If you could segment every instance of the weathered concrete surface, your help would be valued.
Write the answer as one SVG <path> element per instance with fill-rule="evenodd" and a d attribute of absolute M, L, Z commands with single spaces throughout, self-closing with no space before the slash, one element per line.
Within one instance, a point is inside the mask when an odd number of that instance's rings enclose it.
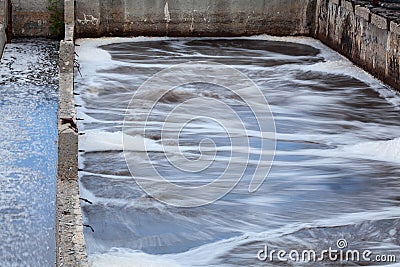
<path fill-rule="evenodd" d="M 6 27 L 8 19 L 7 17 L 8 13 L 7 0 L 0 0 L 0 24 L 3 24 L 5 28 Z"/>
<path fill-rule="evenodd" d="M 0 0 L 0 22 L 7 28 L 8 21 L 12 22 L 12 27 L 9 28 L 12 29 L 12 34 L 16 37 L 47 37 L 54 36 L 50 29 L 50 13 L 47 8 L 49 4 L 48 0 L 11 0 L 11 15 L 8 11 L 8 0 Z M 62 8 L 61 4 L 59 8 Z"/>
<path fill-rule="evenodd" d="M 58 124 L 59 137 L 58 140 L 58 172 L 57 177 L 56 220 L 56 236 L 57 266 L 87 266 L 87 259 L 86 246 L 83 233 L 83 222 L 79 196 L 78 171 L 78 134 L 70 123 L 63 124 L 61 119 L 72 119 L 76 124 L 76 113 L 74 104 L 73 89 L 73 77 L 74 43 L 71 41 L 62 41 L 60 47 L 60 74 L 59 93 Z"/>
<path fill-rule="evenodd" d="M 77 37 L 125 36 L 136 36 L 140 35 L 153 36 L 225 36 L 250 35 L 266 33 L 274 35 L 309 35 L 314 21 L 315 9 L 314 10 L 315 0 L 221 0 L 217 1 L 211 0 L 200 1 L 194 0 L 133 0 L 129 1 L 117 0 L 95 0 L 91 1 L 76 0 L 76 31 Z"/>
<path fill-rule="evenodd" d="M 48 1 L 46 0 L 37 0 L 33 1 L 21 0 L 12 0 L 12 12 L 13 32 L 14 36 L 20 37 L 27 37 L 36 36 L 47 37 L 53 35 L 49 29 L 50 23 L 49 24 L 50 14 L 48 10 L 47 11 Z"/>
<path fill-rule="evenodd" d="M 7 9 L 8 11 L 7 1 L 5 0 L 0 0 L 0 59 L 1 59 L 5 45 L 5 43 L 7 42 L 6 27 L 7 29 L 8 19 L 8 14 Z"/>
<path fill-rule="evenodd" d="M 317 0 L 316 17 L 314 37 L 319 39 L 337 51 L 341 53 L 376 77 L 394 87 L 395 89 L 400 90 L 400 70 L 399 66 L 400 58 L 400 36 L 398 23 L 383 15 L 385 12 L 378 13 L 379 9 L 370 9 L 361 4 L 345 0 Z"/>
<path fill-rule="evenodd" d="M 87 266 L 87 259 L 86 246 L 83 233 L 83 223 L 79 196 L 78 171 L 78 134 L 70 123 L 63 124 L 61 119 L 72 119 L 76 124 L 76 114 L 73 95 L 74 45 L 73 41 L 62 41 L 60 47 L 60 75 L 59 94 L 58 125 L 59 134 L 58 143 L 58 165 L 56 210 L 56 228 L 57 266 Z"/>
<path fill-rule="evenodd" d="M 0 24 L 0 60 L 2 57 L 3 53 L 6 42 L 6 34 L 5 29 L 3 24 Z"/>
<path fill-rule="evenodd" d="M 74 53 L 75 49 L 73 40 L 74 24 L 74 0 L 65 0 L 65 17 L 66 25 L 65 40 L 61 42 L 60 49 L 60 71 L 59 94 L 58 121 L 58 164 L 57 185 L 56 208 L 56 240 L 57 266 L 87 266 L 87 258 L 86 245 L 83 232 L 83 222 L 79 196 L 78 167 L 78 135 L 76 126 L 76 114 L 73 91 L 74 83 Z M 62 123 L 62 119 L 72 120 L 72 123 Z"/>
<path fill-rule="evenodd" d="M 64 13 L 65 33 L 65 40 L 68 41 L 74 41 L 75 21 L 75 5 L 74 0 L 64 0 Z"/>

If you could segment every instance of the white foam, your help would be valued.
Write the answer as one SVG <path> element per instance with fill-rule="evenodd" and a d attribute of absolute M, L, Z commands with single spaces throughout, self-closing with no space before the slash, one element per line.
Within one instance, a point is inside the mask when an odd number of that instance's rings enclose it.
<path fill-rule="evenodd" d="M 251 39 L 277 41 L 290 42 L 309 45 L 320 50 L 320 55 L 326 60 L 323 62 L 319 62 L 308 65 L 299 65 L 298 67 L 305 71 L 321 72 L 325 73 L 347 75 L 358 79 L 365 82 L 380 94 L 380 96 L 397 108 L 400 108 L 400 95 L 395 91 L 381 81 L 378 80 L 367 72 L 355 65 L 348 59 L 332 49 L 326 46 L 319 40 L 309 37 L 283 37 L 264 35 L 257 35 L 259 36 L 245 37 Z M 289 66 L 281 66 L 282 69 L 296 67 L 294 63 Z"/>
<path fill-rule="evenodd" d="M 257 36 L 229 38 L 232 39 L 247 39 L 273 41 L 292 42 L 311 46 L 320 50 L 320 54 L 326 61 L 308 65 L 299 65 L 298 68 L 311 71 L 345 75 L 353 77 L 365 82 L 380 94 L 380 96 L 397 108 L 400 108 L 400 95 L 388 86 L 381 82 L 365 71 L 355 65 L 348 59 L 332 49 L 326 46 L 320 41 L 316 39 L 308 37 L 279 37 L 267 35 L 255 35 Z M 75 42 L 81 46 L 76 47 L 76 51 L 79 56 L 78 60 L 84 62 L 85 67 L 80 70 L 85 77 L 93 77 L 97 70 L 102 69 L 106 69 L 118 66 L 125 65 L 125 63 L 118 61 L 112 61 L 110 53 L 98 47 L 105 45 L 116 43 L 139 42 L 146 41 L 169 40 L 177 38 L 163 37 L 142 37 L 128 37 L 124 38 L 116 37 L 110 37 L 95 39 L 79 39 Z M 296 63 L 291 65 L 278 67 L 281 68 L 291 68 L 296 67 Z M 226 37 L 214 38 L 215 39 L 227 39 Z M 163 68 L 166 65 L 161 65 L 157 67 Z M 180 38 L 179 40 L 190 39 L 188 38 Z M 190 38 L 192 40 L 203 38 Z M 151 67 L 156 66 L 152 63 Z"/>
<path fill-rule="evenodd" d="M 220 256 L 227 255 L 231 249 L 252 241 L 280 238 L 305 228 L 316 227 L 331 227 L 355 224 L 371 220 L 400 218 L 400 210 L 396 207 L 381 210 L 339 215 L 334 215 L 330 218 L 309 222 L 287 224 L 278 229 L 266 231 L 261 233 L 247 233 L 237 237 L 207 244 L 184 253 L 164 255 L 150 255 L 142 252 L 121 248 L 112 250 L 103 254 L 95 254 L 89 256 L 91 266 L 184 266 L 209 265 Z M 312 134 L 278 134 L 278 138 L 288 141 L 302 142 L 306 141 L 336 146 L 332 149 L 307 149 L 292 151 L 278 151 L 278 155 L 314 155 L 327 157 L 322 159 L 313 159 L 312 162 L 302 161 L 303 166 L 315 166 L 321 163 L 333 162 L 342 158 L 359 158 L 400 163 L 400 137 L 392 140 L 382 141 L 365 142 L 368 133 L 378 134 L 382 131 L 395 132 L 394 126 L 387 125 L 383 127 L 377 124 L 334 120 L 342 125 L 356 126 L 365 132 L 361 136 L 357 133 L 339 132 L 333 135 L 320 133 Z M 251 37 L 242 37 L 242 39 L 256 39 L 300 43 L 312 46 L 319 49 L 326 61 L 307 65 L 298 65 L 292 64 L 279 67 L 283 69 L 288 68 L 297 68 L 308 71 L 347 75 L 362 80 L 380 93 L 382 97 L 386 99 L 395 106 L 400 106 L 400 96 L 387 88 L 380 82 L 364 71 L 356 67 L 348 60 L 315 39 L 300 37 L 274 37 L 263 35 Z M 175 147 L 165 148 L 154 140 L 147 139 L 139 135 L 131 136 L 125 135 L 121 132 L 106 132 L 97 130 L 97 132 L 86 131 L 86 135 L 80 137 L 80 148 L 88 152 L 101 151 L 124 151 L 123 141 L 125 141 L 125 150 L 138 151 L 165 151 L 174 152 Z M 119 38 L 85 39 L 77 40 L 81 46 L 76 49 L 83 63 L 82 71 L 86 81 L 87 77 L 94 77 L 97 70 L 110 68 L 121 65 L 129 64 L 112 60 L 110 55 L 98 46 L 114 43 L 143 41 L 167 40 L 171 38 L 159 38 L 139 37 L 137 38 Z M 311 101 L 321 106 L 330 104 L 334 105 L 339 99 L 331 97 L 315 96 Z M 97 202 L 106 203 L 120 200 L 96 198 L 83 188 L 83 194 Z M 247 148 L 235 147 L 219 147 L 219 150 L 247 152 Z M 311 100 L 301 95 L 292 97 L 300 104 Z M 267 133 L 261 134 L 255 131 L 248 131 L 247 135 L 268 138 Z M 202 133 L 202 129 L 210 129 L 206 127 L 198 127 L 192 132 L 197 134 Z M 320 125 L 333 123 L 330 121 L 321 121 L 309 120 Z M 99 122 L 89 116 L 84 116 L 85 122 Z M 288 166 L 299 162 L 277 162 L 283 166 Z M 122 179 L 126 177 L 107 175 L 111 179 Z M 305 123 L 310 121 L 306 118 L 295 118 Z M 99 93 L 94 88 L 90 95 L 95 96 Z M 257 154 L 258 150 L 251 148 L 250 153 Z M 150 66 L 164 67 L 168 65 L 154 65 Z M 234 163 L 242 158 L 233 158 Z M 96 110 L 97 113 L 108 112 L 100 110 Z M 291 117 L 285 118 L 280 116 L 280 119 L 291 119 Z M 248 161 L 255 164 L 257 161 Z"/>
<path fill-rule="evenodd" d="M 81 68 L 82 77 L 83 76 L 87 78 L 95 75 L 98 70 L 103 69 L 107 69 L 125 64 L 121 63 L 123 62 L 113 61 L 111 55 L 105 50 L 100 48 L 100 46 L 116 43 L 136 42 L 143 41 L 158 40 L 169 39 L 167 38 L 138 37 L 132 38 L 124 38 L 113 37 L 109 38 L 101 38 L 95 39 L 87 38 L 75 40 L 78 45 L 75 49 L 78 56 L 77 58 L 78 62 L 82 62 L 85 64 Z"/>
<path fill-rule="evenodd" d="M 293 151 L 277 151 L 275 155 L 282 156 L 296 156 L 300 155 L 305 156 L 316 156 L 329 158 L 331 164 L 334 158 L 366 159 L 377 161 L 382 161 L 400 164 L 400 137 L 395 139 L 386 141 L 380 141 L 362 142 L 354 144 L 341 145 L 336 148 L 330 149 L 300 149 Z M 324 161 L 320 162 L 316 159 L 312 159 L 312 166 L 315 166 L 319 164 L 327 164 Z M 281 162 L 275 161 L 274 165 L 279 166 L 279 164 L 287 164 L 291 162 Z M 306 162 L 303 162 L 303 166 L 306 166 Z M 347 141 L 351 140 L 349 136 Z"/>
<path fill-rule="evenodd" d="M 80 146 L 80 149 L 84 150 L 87 152 L 115 151 L 121 151 L 125 150 L 128 151 L 164 151 L 161 145 L 157 144 L 154 140 L 148 139 L 138 135 L 132 136 L 126 135 L 119 131 L 115 132 L 93 131 L 87 131 L 84 136 L 80 136 L 79 142 Z"/>
<path fill-rule="evenodd" d="M 338 227 L 350 225 L 356 225 L 368 220 L 377 220 L 396 219 L 400 218 L 400 209 L 397 207 L 390 207 L 379 210 L 345 214 L 308 223 L 296 223 L 288 224 L 283 227 L 259 233 L 247 233 L 231 238 L 204 245 L 182 253 L 157 255 L 150 255 L 139 251 L 135 251 L 124 248 L 114 248 L 109 253 L 89 255 L 90 266 L 96 267 L 109 266 L 174 266 L 209 266 L 221 256 L 228 255 L 231 250 L 237 247 L 241 247 L 253 242 L 281 240 L 283 236 L 295 233 L 301 230 L 322 227 Z"/>
<path fill-rule="evenodd" d="M 80 149 L 87 151 L 85 152 L 106 151 L 123 151 L 122 140 L 122 136 L 121 132 L 117 132 L 113 133 L 109 132 L 89 132 L 89 131 L 79 138 Z"/>
<path fill-rule="evenodd" d="M 162 255 L 150 255 L 142 252 L 125 249 L 114 249 L 108 253 L 102 254 L 95 254 L 89 256 L 89 265 L 99 267 L 122 267 L 120 266 L 129 267 L 157 267 L 161 266 L 166 267 L 183 267 L 179 263 Z"/>
<path fill-rule="evenodd" d="M 343 147 L 343 151 L 346 153 L 350 153 L 358 157 L 363 158 L 374 160 L 387 161 L 393 162 L 400 163 L 400 137 L 395 139 L 386 141 L 376 141 L 360 143 L 355 145 L 351 145 Z"/>

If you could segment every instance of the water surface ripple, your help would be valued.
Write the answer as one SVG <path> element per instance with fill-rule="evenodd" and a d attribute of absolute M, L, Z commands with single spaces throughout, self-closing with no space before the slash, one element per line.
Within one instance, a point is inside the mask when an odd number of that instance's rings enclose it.
<path fill-rule="evenodd" d="M 80 40 L 77 50 L 83 76 L 76 79 L 77 103 L 82 105 L 77 115 L 85 120 L 79 123 L 80 131 L 85 132 L 80 141 L 81 148 L 87 152 L 80 154 L 80 164 L 84 171 L 80 175 L 81 193 L 94 204 L 83 203 L 84 220 L 96 230 L 85 232 L 91 264 L 95 266 L 232 266 L 267 266 L 257 260 L 257 251 L 267 244 L 274 249 L 327 249 L 335 246 L 338 239 L 345 238 L 352 249 L 371 249 L 375 253 L 400 255 L 400 190 L 400 138 L 399 95 L 353 65 L 347 60 L 313 39 L 254 37 L 230 39 L 185 38 L 181 39 L 155 38 Z M 138 187 L 127 168 L 122 147 L 122 126 L 126 108 L 133 94 L 142 83 L 157 72 L 175 64 L 198 60 L 222 63 L 233 67 L 244 73 L 258 85 L 268 100 L 275 119 L 278 139 L 276 157 L 269 177 L 257 192 L 251 194 L 247 190 L 257 153 L 251 153 L 249 168 L 244 178 L 232 192 L 213 204 L 192 209 L 176 208 L 161 203 L 148 196 Z M 202 96 L 218 99 L 231 106 L 256 134 L 258 129 L 252 122 L 251 114 L 231 92 L 218 86 L 199 84 L 178 87 L 162 99 L 155 107 L 146 129 L 146 142 L 152 145 L 150 156 L 159 172 L 177 183 L 192 184 L 211 181 L 227 165 L 229 140 L 213 122 L 198 121 L 182 130 L 178 144 L 190 149 L 194 160 L 200 139 L 211 138 L 220 150 L 212 167 L 207 172 L 187 174 L 170 166 L 163 155 L 162 150 L 158 150 L 160 128 L 166 113 L 186 100 Z M 134 174 L 146 179 L 148 171 L 142 163 L 146 154 L 139 149 L 130 155 L 137 166 Z M 131 137 L 139 138 L 134 130 L 144 126 L 140 102 L 138 102 Z M 239 152 L 231 161 L 236 165 L 244 161 Z M 258 148 L 257 138 L 250 134 L 250 146 Z M 195 108 L 200 112 L 212 108 L 205 104 Z M 174 197 L 167 192 L 161 192 L 165 198 Z M 325 266 L 338 266 L 326 261 Z M 172 147 L 178 141 L 170 139 Z"/>
<path fill-rule="evenodd" d="M 11 44 L 7 44 L 0 65 L 0 115 L 2 119 L 2 127 L 0 134 L 0 266 L 54 266 L 55 262 L 55 193 L 57 158 L 57 93 L 58 71 L 58 46 L 57 42 L 39 39 L 15 39 Z"/>

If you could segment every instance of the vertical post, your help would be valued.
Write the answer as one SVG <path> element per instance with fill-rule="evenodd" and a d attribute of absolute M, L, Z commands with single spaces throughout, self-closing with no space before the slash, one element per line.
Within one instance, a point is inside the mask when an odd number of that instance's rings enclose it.
<path fill-rule="evenodd" d="M 379 5 L 378 0 L 372 0 L 372 4 L 375 8 L 376 7 Z"/>
<path fill-rule="evenodd" d="M 7 0 L 7 9 L 5 17 L 7 22 L 7 32 L 6 30 L 7 43 L 10 43 L 12 38 L 13 33 L 12 30 L 12 4 L 11 0 Z"/>

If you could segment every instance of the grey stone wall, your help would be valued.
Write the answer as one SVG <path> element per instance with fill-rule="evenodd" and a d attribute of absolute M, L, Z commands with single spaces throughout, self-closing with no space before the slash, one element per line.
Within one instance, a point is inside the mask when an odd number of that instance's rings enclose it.
<path fill-rule="evenodd" d="M 383 11 L 379 15 L 373 10 L 361 5 L 356 5 L 350 1 L 344 0 L 317 0 L 315 29 L 314 36 L 344 55 L 376 77 L 394 87 L 395 89 L 400 90 L 400 70 L 399 66 L 400 58 L 400 25 L 396 22 L 390 20 Z"/>
<path fill-rule="evenodd" d="M 266 33 L 274 35 L 309 35 L 314 21 L 314 8 L 315 0 L 201 0 L 132 0 L 128 1 L 122 0 L 76 0 L 76 37 L 127 36 L 147 35 L 152 36 L 224 36 L 249 35 Z"/>

